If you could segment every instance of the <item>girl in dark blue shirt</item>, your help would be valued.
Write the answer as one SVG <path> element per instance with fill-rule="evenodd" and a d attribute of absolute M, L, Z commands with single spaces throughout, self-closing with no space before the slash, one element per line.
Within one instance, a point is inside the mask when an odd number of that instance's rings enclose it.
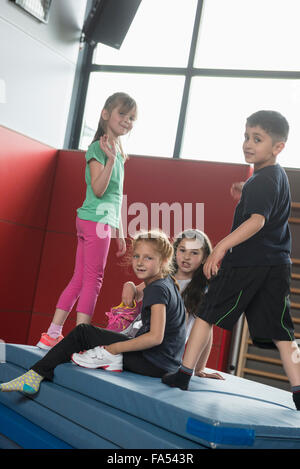
<path fill-rule="evenodd" d="M 185 308 L 176 281 L 169 276 L 173 254 L 173 248 L 166 235 L 161 232 L 150 231 L 139 235 L 133 241 L 132 267 L 139 280 L 145 283 L 144 296 L 142 312 L 142 327 L 135 338 L 130 338 L 120 333 L 98 328 L 92 325 L 80 324 L 55 346 L 25 374 L 14 380 L 0 385 L 1 391 L 20 391 L 30 394 L 36 393 L 43 378 L 52 379 L 55 367 L 72 359 L 78 365 L 89 368 L 100 368 L 112 371 L 119 371 L 126 370 L 153 377 L 161 377 L 167 372 L 175 371 L 179 367 L 184 350 L 186 333 L 185 326 Z"/>

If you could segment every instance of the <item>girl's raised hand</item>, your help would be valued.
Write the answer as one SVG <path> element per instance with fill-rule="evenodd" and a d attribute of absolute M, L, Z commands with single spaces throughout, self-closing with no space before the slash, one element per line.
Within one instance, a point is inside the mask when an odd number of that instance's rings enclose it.
<path fill-rule="evenodd" d="M 109 142 L 108 137 L 107 135 L 103 135 L 100 139 L 99 144 L 100 142 L 100 147 L 106 155 L 110 161 L 111 160 L 113 162 L 115 161 L 116 155 L 116 149 L 115 144 L 114 142 L 110 143 Z"/>

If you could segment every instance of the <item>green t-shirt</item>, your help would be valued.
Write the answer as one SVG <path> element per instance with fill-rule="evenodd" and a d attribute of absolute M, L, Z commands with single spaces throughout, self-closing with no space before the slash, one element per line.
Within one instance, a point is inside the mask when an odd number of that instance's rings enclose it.
<path fill-rule="evenodd" d="M 102 197 L 96 197 L 91 186 L 91 178 L 89 165 L 89 161 L 93 158 L 105 166 L 108 159 L 104 152 L 100 149 L 99 140 L 90 145 L 85 155 L 86 161 L 85 179 L 87 187 L 86 192 L 86 197 L 81 207 L 77 209 L 77 214 L 80 219 L 98 222 L 109 225 L 119 229 L 119 225 L 121 210 L 123 194 L 124 168 L 124 160 L 121 154 L 118 151 L 115 161 L 108 186 Z"/>

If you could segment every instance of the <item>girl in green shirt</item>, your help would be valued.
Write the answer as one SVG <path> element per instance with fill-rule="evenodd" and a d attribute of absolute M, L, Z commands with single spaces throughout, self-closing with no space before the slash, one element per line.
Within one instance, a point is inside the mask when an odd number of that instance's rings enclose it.
<path fill-rule="evenodd" d="M 123 235 L 121 216 L 121 211 L 123 192 L 124 164 L 126 157 L 121 145 L 120 137 L 127 134 L 132 128 L 136 118 L 137 110 L 136 102 L 127 94 L 118 92 L 108 98 L 101 112 L 98 128 L 93 140 L 86 153 L 86 169 L 85 173 L 86 189 L 86 197 L 82 205 L 77 211 L 76 225 L 78 241 L 74 273 L 71 280 L 59 298 L 54 316 L 47 333 L 43 333 L 37 346 L 44 349 L 48 350 L 62 340 L 62 329 L 65 321 L 77 300 L 77 325 L 83 323 L 90 323 L 102 284 L 106 262 L 113 230 L 116 229 L 116 239 L 118 246 L 117 256 L 123 256 L 126 251 L 126 245 Z"/>

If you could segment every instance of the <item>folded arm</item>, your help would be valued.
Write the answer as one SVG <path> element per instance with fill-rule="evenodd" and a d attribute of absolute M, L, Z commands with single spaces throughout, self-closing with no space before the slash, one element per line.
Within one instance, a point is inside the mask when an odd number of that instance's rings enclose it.
<path fill-rule="evenodd" d="M 156 346 L 162 343 L 164 336 L 166 317 L 166 306 L 163 304 L 156 304 L 151 306 L 151 310 L 150 331 L 135 338 L 125 341 L 115 343 L 105 347 L 110 353 L 115 354 L 134 351 L 145 350 Z"/>
<path fill-rule="evenodd" d="M 145 286 L 144 282 L 136 286 L 133 282 L 129 281 L 124 284 L 122 294 L 122 302 L 127 306 L 133 306 L 133 301 L 139 302 L 142 301 L 143 297 L 143 291 L 145 287 Z"/>

